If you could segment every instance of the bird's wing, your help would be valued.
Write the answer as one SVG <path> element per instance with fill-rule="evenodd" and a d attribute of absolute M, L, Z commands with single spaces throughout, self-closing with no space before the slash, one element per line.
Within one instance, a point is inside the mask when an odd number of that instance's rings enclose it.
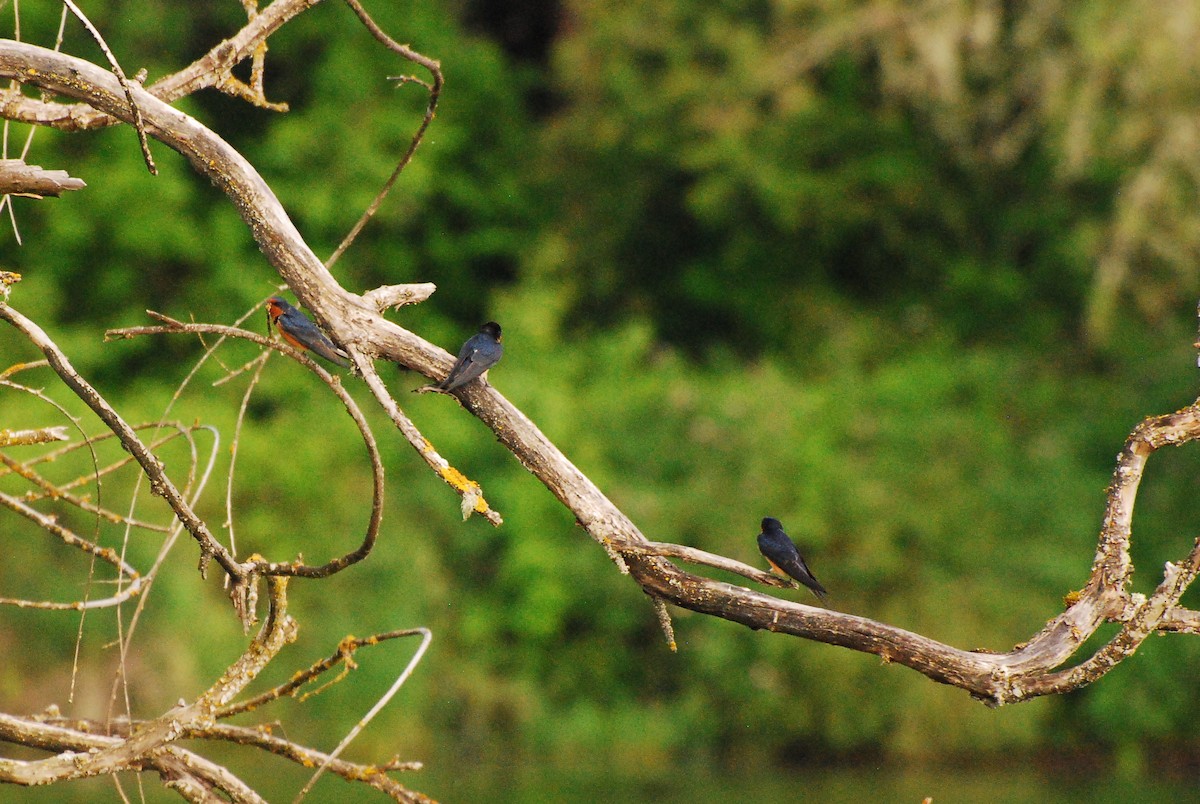
<path fill-rule="evenodd" d="M 309 319 L 298 311 L 293 309 L 284 313 L 277 322 L 277 328 L 287 341 L 298 347 L 309 349 L 324 358 L 343 367 L 349 366 L 348 354 L 338 347 Z M 278 326 L 281 322 L 285 326 Z"/>
<path fill-rule="evenodd" d="M 346 352 L 338 347 L 326 336 L 323 333 L 317 332 L 317 336 L 312 345 L 312 349 L 321 356 L 333 363 L 346 367 L 350 366 L 349 356 Z"/>
<path fill-rule="evenodd" d="M 480 336 L 476 335 L 467 340 L 460 349 L 456 362 L 447 376 L 437 387 L 446 390 L 453 390 L 479 377 L 489 366 L 478 359 L 481 350 L 485 345 Z"/>
<path fill-rule="evenodd" d="M 460 386 L 472 381 L 482 375 L 488 367 L 485 361 L 480 359 L 480 348 L 474 348 L 458 361 L 452 370 L 448 378 L 448 383 Z"/>

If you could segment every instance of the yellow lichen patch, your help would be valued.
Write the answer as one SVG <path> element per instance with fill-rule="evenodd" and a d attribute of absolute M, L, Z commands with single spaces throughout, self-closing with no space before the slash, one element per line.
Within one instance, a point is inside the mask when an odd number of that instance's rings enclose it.
<path fill-rule="evenodd" d="M 1070 606 L 1078 602 L 1082 596 L 1080 591 L 1071 591 L 1066 594 L 1063 599 L 1064 604 Z"/>
<path fill-rule="evenodd" d="M 448 466 L 440 471 L 440 474 L 445 481 L 457 490 L 464 493 L 471 487 L 477 485 L 452 466 Z"/>
<path fill-rule="evenodd" d="M 473 508 L 477 513 L 484 514 L 489 510 L 489 505 L 482 496 L 479 484 L 469 479 L 451 465 L 439 471 L 442 479 L 462 494 L 474 493 L 476 498 Z"/>

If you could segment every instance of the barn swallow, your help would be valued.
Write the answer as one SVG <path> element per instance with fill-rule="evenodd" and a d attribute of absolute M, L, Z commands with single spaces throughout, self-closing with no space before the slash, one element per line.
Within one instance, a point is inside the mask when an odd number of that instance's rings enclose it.
<path fill-rule="evenodd" d="M 435 386 L 440 390 L 452 391 L 465 385 L 478 378 L 499 361 L 503 354 L 501 327 L 497 322 L 487 322 L 480 327 L 479 331 L 465 342 L 459 351 L 456 362 L 446 378 Z"/>
<path fill-rule="evenodd" d="M 341 366 L 350 366 L 348 354 L 338 347 L 300 310 L 292 306 L 283 298 L 276 296 L 267 300 L 266 309 L 269 323 L 274 325 L 285 341 L 291 345 L 302 350 L 311 350 L 327 360 Z"/>
<path fill-rule="evenodd" d="M 757 538 L 759 549 L 774 570 L 795 580 L 812 590 L 818 598 L 823 600 L 828 591 L 816 580 L 790 537 L 783 531 L 781 521 L 772 517 L 764 517 L 761 524 L 762 531 Z"/>

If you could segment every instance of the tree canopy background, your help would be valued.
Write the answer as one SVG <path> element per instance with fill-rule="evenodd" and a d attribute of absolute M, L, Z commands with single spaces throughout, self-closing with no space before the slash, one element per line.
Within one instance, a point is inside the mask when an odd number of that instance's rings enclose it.
<path fill-rule="evenodd" d="M 401 322 L 453 351 L 483 319 L 502 322 L 508 351 L 491 378 L 648 534 L 755 562 L 758 519 L 781 517 L 832 594 L 831 605 L 966 647 L 1006 648 L 1038 628 L 1088 571 L 1114 453 L 1141 416 L 1171 411 L 1195 399 L 1199 145 L 1200 17 L 1193 5 L 895 3 L 891 2 L 432 2 L 371 9 L 390 32 L 441 61 L 448 80 L 437 120 L 394 194 L 336 270 L 348 286 L 432 280 L 440 290 Z M 362 740 L 478 762 L 529 760 L 653 771 L 696 760 L 726 766 L 862 758 L 977 761 L 1066 750 L 1110 752 L 1132 769 L 1164 749 L 1193 751 L 1200 699 L 1189 679 L 1200 650 L 1187 636 L 1150 640 L 1132 661 L 1081 693 L 996 711 L 873 658 L 679 613 L 680 653 L 667 654 L 652 611 L 546 492 L 479 425 L 442 397 L 409 402 L 442 452 L 485 485 L 507 524 L 459 523 L 458 503 L 398 439 L 384 445 L 392 487 L 382 546 L 362 567 L 292 593 L 314 646 L 348 633 L 427 624 L 436 641 L 399 705 Z M 89 188 L 54 201 L 15 205 L 24 247 L 9 240 L 4 266 L 25 276 L 14 295 L 133 420 L 156 418 L 198 349 L 183 339 L 102 343 L 104 328 L 144 323 L 147 307 L 184 319 L 230 322 L 271 292 L 276 279 L 232 208 L 176 155 L 155 148 L 162 176 L 147 177 L 131 130 L 73 135 L 38 131 L 30 159 L 86 179 Z M 180 104 L 231 142 L 264 174 L 318 254 L 329 254 L 384 180 L 419 119 L 424 97 L 383 78 L 394 71 L 339 4 L 321 4 L 274 36 L 267 59 L 267 97 L 292 105 L 284 116 L 208 92 Z M 266 544 L 316 557 L 354 542 L 370 481 L 352 430 L 331 399 L 293 367 L 275 364 L 253 400 L 235 488 L 240 550 Z M 102 2 L 87 10 L 129 73 L 145 65 L 153 78 L 196 57 L 245 19 L 237 3 Z M 170 599 L 145 626 L 171 650 L 138 658 L 138 689 L 218 670 L 241 637 L 217 587 L 181 570 L 158 589 Z M 41 706 L 61 698 L 78 623 L 46 612 L 4 612 L 0 697 Z M 1135 557 L 1147 562 L 1193 536 L 1200 517 L 1200 457 L 1182 450 L 1151 468 L 1137 518 Z M 313 734 L 329 712 L 364 709 L 392 672 L 378 659 L 309 704 Z M 34 550 L 0 566 L 4 588 L 84 581 L 81 567 Z M 242 389 L 226 386 L 187 396 L 176 415 L 231 429 Z M 52 43 L 58 9 L 21 6 L 22 39 Z M 91 614 L 83 638 L 100 655 L 113 621 Z M 65 50 L 102 61 L 85 34 L 69 24 Z M 56 667 L 36 691 L 14 686 L 33 667 Z M 29 349 L 0 331 L 5 364 L 29 357 Z M 6 395 L 6 417 L 43 410 Z M 56 655 L 19 649 L 47 632 Z M 81 690 L 103 708 L 108 688 Z"/>

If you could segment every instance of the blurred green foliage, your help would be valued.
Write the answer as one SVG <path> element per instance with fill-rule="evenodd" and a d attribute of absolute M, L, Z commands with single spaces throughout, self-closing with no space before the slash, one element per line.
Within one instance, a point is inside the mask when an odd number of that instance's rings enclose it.
<path fill-rule="evenodd" d="M 875 4 L 505 3 L 511 17 L 557 14 L 548 41 L 516 44 L 478 3 L 403 4 L 373 9 L 385 30 L 444 63 L 448 83 L 436 121 L 392 197 L 334 271 L 351 290 L 404 281 L 436 281 L 438 293 L 397 320 L 452 351 L 486 317 L 503 322 L 508 352 L 491 379 L 651 536 L 754 562 L 758 518 L 777 515 L 801 542 L 833 605 L 967 648 L 1006 649 L 1035 632 L 1088 573 L 1113 456 L 1139 418 L 1184 406 L 1195 397 L 1190 216 L 1125 205 L 1127 182 L 1153 168 L 1186 185 L 1186 167 L 1135 148 L 1064 146 L 1080 111 L 1061 97 L 1029 97 L 1025 62 L 982 71 L 983 56 L 1019 39 L 1028 63 L 1095 42 L 1115 21 L 1078 11 L 1065 45 L 1058 23 L 1027 33 L 1036 12 L 1019 12 L 961 56 L 960 92 L 923 93 L 933 57 L 913 44 L 957 42 L 965 25 L 897 34 Z M 875 755 L 911 760 L 1099 747 L 1138 757 L 1152 745 L 1189 741 L 1200 703 L 1183 679 L 1200 657 L 1189 637 L 1155 639 L 1093 689 L 997 711 L 870 657 L 677 612 L 678 654 L 668 654 L 648 601 L 478 422 L 445 397 L 408 397 L 421 378 L 402 372 L 385 374 L 424 433 L 505 515 L 504 528 L 458 519 L 458 501 L 374 412 L 390 482 L 384 532 L 371 559 L 326 582 L 294 582 L 291 600 L 303 634 L 269 682 L 328 653 L 342 636 L 423 624 L 435 630 L 433 649 L 400 698 L 362 740 L 361 755 L 589 763 L 651 773 L 690 759 L 738 765 Z M 147 177 L 130 130 L 77 135 L 38 131 L 30 160 L 86 179 L 86 191 L 15 208 L 24 247 L 9 246 L 4 267 L 24 274 L 11 303 L 41 323 L 132 422 L 156 420 L 201 348 L 181 338 L 103 342 L 104 328 L 144 322 L 144 309 L 228 323 L 269 295 L 277 280 L 229 204 L 175 155 L 155 146 L 161 176 Z M 407 69 L 375 45 L 342 5 L 322 3 L 271 39 L 265 91 L 293 111 L 276 116 L 207 91 L 180 104 L 235 144 L 264 174 L 318 254 L 329 254 L 377 190 L 419 122 L 424 94 L 384 79 Z M 273 357 L 247 408 L 232 494 L 239 551 L 321 560 L 354 548 L 364 529 L 371 486 L 362 446 L 337 404 L 297 367 Z M 192 543 L 180 540 L 151 593 L 130 669 L 133 709 L 146 715 L 200 691 L 244 644 L 216 579 L 197 584 Z M 89 10 L 129 73 L 146 64 L 153 82 L 238 28 L 237 4 L 108 3 Z M 30 710 L 64 700 L 78 620 L 57 613 L 4 610 L 0 702 Z M 1149 592 L 1161 563 L 1184 555 L 1200 511 L 1200 457 L 1186 450 L 1154 457 L 1139 503 L 1135 589 Z M 290 738 L 330 745 L 386 687 L 416 645 L 395 643 L 361 654 L 354 679 L 284 713 Z M 221 524 L 230 445 L 246 379 L 209 386 L 255 353 L 234 343 L 200 371 L 169 416 L 219 429 L 218 466 L 199 510 Z M 87 563 L 10 520 L 0 585 L 4 595 L 68 600 L 82 593 Z M 80 712 L 99 715 L 109 703 L 116 615 L 93 612 L 83 630 Z M 4 427 L 59 423 L 59 415 L 29 396 L 3 391 Z M 1085 111 L 1120 132 L 1140 110 L 1117 93 Z M 51 6 L 21 6 L 24 39 L 52 41 Z M 1123 237 L 1131 273 L 1115 285 L 1100 269 Z M 83 410 L 45 373 L 17 376 L 81 414 Z M 105 482 L 100 494 L 121 511 L 132 491 L 129 476 Z M 34 359 L 32 349 L 0 330 L 3 363 Z M 120 530 L 63 511 L 82 531 L 119 544 Z M 135 534 L 130 559 L 148 567 L 161 537 Z M 1168 32 L 1149 31 L 1125 58 L 1172 47 Z M 59 481 L 88 471 L 82 453 L 52 467 Z M 138 506 L 162 522 L 165 512 L 143 489 Z M 1094 316 L 1098 304 L 1114 308 L 1110 338 Z M 95 57 L 69 23 L 68 50 Z M 185 472 L 187 451 L 172 445 L 170 468 Z"/>

